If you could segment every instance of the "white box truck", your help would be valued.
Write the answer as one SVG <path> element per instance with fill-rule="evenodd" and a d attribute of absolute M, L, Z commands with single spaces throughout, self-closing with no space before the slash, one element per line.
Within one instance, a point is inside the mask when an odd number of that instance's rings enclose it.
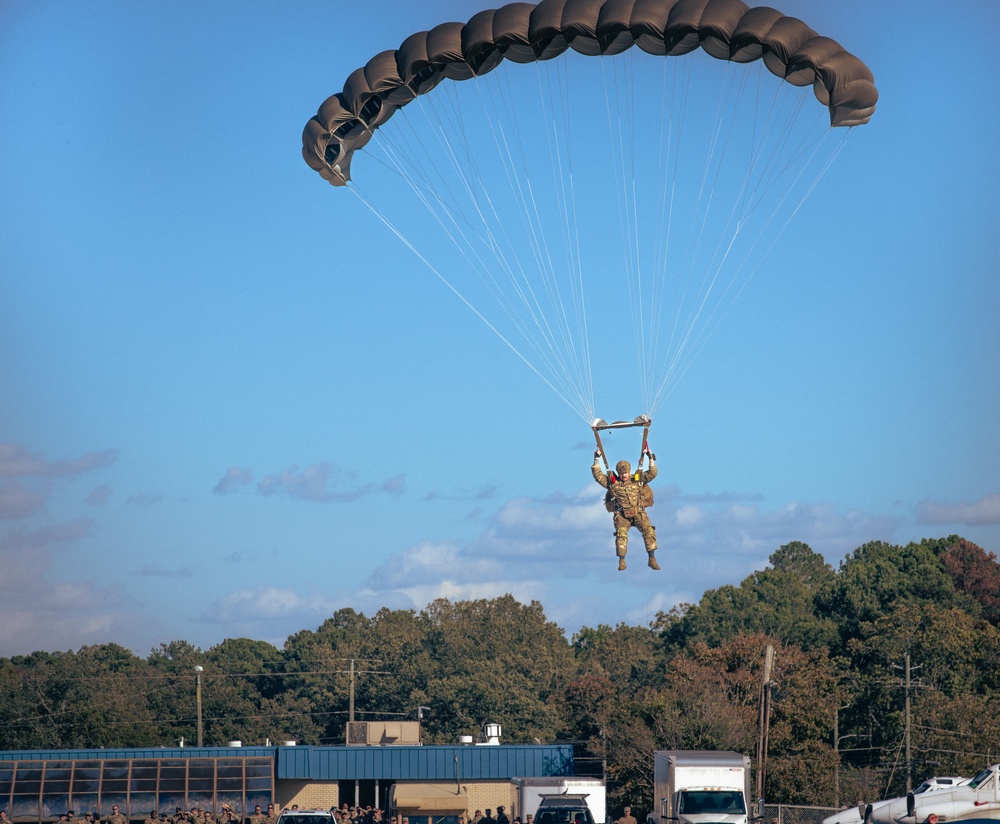
<path fill-rule="evenodd" d="M 524 821 L 530 813 L 538 823 L 538 811 L 543 799 L 554 814 L 556 807 L 567 807 L 579 804 L 581 795 L 596 824 L 606 824 L 606 786 L 604 780 L 572 777 L 514 777 L 512 783 L 516 789 L 516 800 L 514 814 Z"/>
<path fill-rule="evenodd" d="M 750 761 L 748 757 L 734 752 L 716 751 L 656 751 L 654 755 L 654 812 L 649 815 L 649 824 L 746 824 L 754 817 L 750 815 L 751 782 Z"/>

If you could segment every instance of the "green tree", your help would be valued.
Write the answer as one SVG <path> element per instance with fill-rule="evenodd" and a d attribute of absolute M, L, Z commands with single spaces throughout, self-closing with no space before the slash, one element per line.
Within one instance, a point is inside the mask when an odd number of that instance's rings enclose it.
<path fill-rule="evenodd" d="M 664 641 L 671 649 L 682 649 L 698 641 L 718 646 L 740 634 L 763 633 L 771 637 L 807 648 L 825 647 L 836 638 L 836 623 L 828 617 L 817 616 L 816 596 L 832 584 L 836 576 L 820 555 L 800 541 L 781 546 L 769 559 L 770 566 L 747 577 L 738 586 L 728 585 L 706 592 L 699 604 L 686 606 L 682 614 L 661 617 Z"/>
<path fill-rule="evenodd" d="M 504 727 L 506 739 L 514 741 L 552 740 L 561 723 L 552 700 L 576 673 L 572 651 L 561 628 L 546 619 L 540 602 L 522 605 L 508 594 L 495 599 L 453 603 L 444 599 L 433 601 L 420 615 L 427 626 L 427 641 L 435 669 L 428 679 L 426 693 L 435 718 L 445 728 L 475 734 L 487 721 L 497 721 Z"/>

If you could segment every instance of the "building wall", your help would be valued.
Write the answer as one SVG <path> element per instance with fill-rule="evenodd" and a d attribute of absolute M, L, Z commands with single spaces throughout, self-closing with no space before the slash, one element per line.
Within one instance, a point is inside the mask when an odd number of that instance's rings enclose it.
<path fill-rule="evenodd" d="M 296 804 L 302 809 L 328 809 L 335 806 L 339 806 L 339 787 L 337 781 L 313 781 L 297 779 L 287 779 L 277 781 L 275 791 L 276 803 L 280 809 L 286 809 Z"/>
<path fill-rule="evenodd" d="M 287 809 L 295 804 L 304 809 L 328 809 L 335 806 L 340 806 L 339 786 L 337 781 L 314 781 L 294 779 L 284 779 L 276 782 L 275 793 L 275 802 L 279 809 Z M 514 801 L 514 786 L 508 782 L 482 782 L 464 784 L 468 797 L 470 820 L 476 809 L 484 811 L 488 808 L 494 811 L 494 817 L 498 806 L 504 805 L 510 817 Z M 390 782 L 385 782 L 380 789 L 380 802 L 383 807 Z M 353 804 L 353 798 L 344 798 L 348 804 Z"/>
<path fill-rule="evenodd" d="M 473 815 L 477 809 L 484 811 L 488 808 L 492 810 L 495 818 L 498 806 L 504 805 L 509 818 L 513 802 L 515 787 L 509 782 L 486 782 L 466 785 L 470 807 L 469 816 Z"/>

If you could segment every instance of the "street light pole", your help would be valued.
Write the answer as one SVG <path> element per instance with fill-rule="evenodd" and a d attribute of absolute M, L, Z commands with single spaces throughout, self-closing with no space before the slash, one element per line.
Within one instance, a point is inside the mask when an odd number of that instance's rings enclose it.
<path fill-rule="evenodd" d="M 204 668 L 199 665 L 194 668 L 196 675 L 196 695 L 197 717 L 197 747 L 203 747 L 203 741 L 202 701 L 201 676 Z"/>

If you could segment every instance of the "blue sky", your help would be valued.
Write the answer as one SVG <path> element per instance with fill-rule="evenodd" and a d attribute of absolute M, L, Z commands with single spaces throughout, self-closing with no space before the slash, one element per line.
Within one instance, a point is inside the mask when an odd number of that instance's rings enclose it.
<path fill-rule="evenodd" d="M 610 522 L 589 473 L 593 445 L 590 430 L 351 196 L 326 184 L 300 160 L 300 130 L 322 101 L 371 56 L 440 21 L 467 19 L 482 6 L 471 0 L 345 4 L 51 2 L 18 0 L 0 5 L 0 554 L 0 656 L 115 641 L 140 653 L 179 638 L 204 647 L 242 634 L 280 644 L 289 633 L 316 626 L 335 609 L 421 608 L 435 597 L 537 599 L 569 634 L 588 624 L 642 623 L 711 587 L 738 582 L 785 542 L 804 540 L 834 564 L 869 539 L 902 542 L 957 533 L 1000 552 L 1000 296 L 995 248 L 1000 157 L 995 149 L 998 5 L 993 1 L 901 4 L 791 0 L 774 4 L 841 42 L 871 66 L 881 95 L 874 120 L 855 135 L 659 413 L 649 440 L 661 463 L 652 518 L 659 528 L 661 574 L 647 571 L 635 536 L 629 571 L 616 572 Z"/>

